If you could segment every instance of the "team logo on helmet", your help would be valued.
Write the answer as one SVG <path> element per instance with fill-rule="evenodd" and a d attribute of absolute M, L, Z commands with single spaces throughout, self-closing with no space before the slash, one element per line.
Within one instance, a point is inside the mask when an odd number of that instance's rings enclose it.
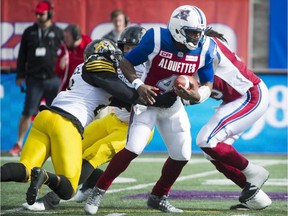
<path fill-rule="evenodd" d="M 190 10 L 182 10 L 172 18 L 178 18 L 182 19 L 186 21 L 189 21 L 187 19 L 190 15 Z"/>
<path fill-rule="evenodd" d="M 100 43 L 96 44 L 95 44 L 94 48 L 95 46 L 95 51 L 98 53 L 104 53 L 105 51 L 112 50 L 111 48 L 114 48 L 112 44 L 108 41 L 106 40 L 102 40 Z"/>

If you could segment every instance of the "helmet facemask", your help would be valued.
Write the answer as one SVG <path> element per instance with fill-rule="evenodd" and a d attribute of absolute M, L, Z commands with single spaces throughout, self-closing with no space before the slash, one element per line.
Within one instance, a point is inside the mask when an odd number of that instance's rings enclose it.
<path fill-rule="evenodd" d="M 193 50 L 198 48 L 199 43 L 203 37 L 204 33 L 204 31 L 200 29 L 196 29 L 190 28 L 186 26 L 180 29 L 180 35 L 181 33 L 186 40 L 183 41 L 183 42 L 185 45 L 189 50 Z"/>

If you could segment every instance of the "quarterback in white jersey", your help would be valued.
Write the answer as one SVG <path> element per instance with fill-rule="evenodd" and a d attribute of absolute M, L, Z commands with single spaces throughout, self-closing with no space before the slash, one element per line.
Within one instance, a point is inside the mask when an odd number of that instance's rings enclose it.
<path fill-rule="evenodd" d="M 214 164 L 217 169 L 241 188 L 243 189 L 239 200 L 242 203 L 231 207 L 231 209 L 263 209 L 271 204 L 271 199 L 260 189 L 269 176 L 269 172 L 261 166 L 254 164 L 234 149 L 232 144 L 239 136 L 262 116 L 263 116 L 268 106 L 268 91 L 264 82 L 260 79 L 250 70 L 246 66 L 235 53 L 232 52 L 225 42 L 223 35 L 211 29 L 207 29 L 205 34 L 212 37 L 217 44 L 217 53 L 218 63 L 214 78 L 213 88 L 211 96 L 212 97 L 223 102 L 216 111 L 209 121 L 200 131 L 196 140 L 198 146 L 205 152 L 204 155 Z"/>

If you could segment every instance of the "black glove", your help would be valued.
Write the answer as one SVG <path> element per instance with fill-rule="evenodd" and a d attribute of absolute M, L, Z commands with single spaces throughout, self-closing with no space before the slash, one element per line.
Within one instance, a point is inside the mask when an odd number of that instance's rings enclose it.
<path fill-rule="evenodd" d="M 155 102 L 152 106 L 163 108 L 168 108 L 172 106 L 175 102 L 177 98 L 177 96 L 174 91 L 171 91 L 162 95 L 160 95 L 156 97 L 155 96 L 156 104 Z"/>

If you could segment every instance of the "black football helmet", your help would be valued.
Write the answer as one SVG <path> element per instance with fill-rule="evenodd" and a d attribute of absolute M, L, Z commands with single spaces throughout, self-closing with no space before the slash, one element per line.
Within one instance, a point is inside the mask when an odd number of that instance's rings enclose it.
<path fill-rule="evenodd" d="M 115 44 L 115 43 L 108 39 L 97 39 L 95 40 L 94 40 L 87 45 L 84 51 L 84 61 L 85 61 L 91 56 L 99 56 L 104 57 L 104 58 L 112 63 L 113 63 L 114 67 L 118 67 L 119 65 L 119 63 L 122 58 L 122 52 Z"/>
<path fill-rule="evenodd" d="M 121 33 L 120 38 L 117 43 L 119 48 L 123 52 L 125 43 L 126 44 L 129 45 L 138 45 L 143 36 L 146 32 L 146 29 L 138 25 L 134 25 L 128 27 Z"/>

